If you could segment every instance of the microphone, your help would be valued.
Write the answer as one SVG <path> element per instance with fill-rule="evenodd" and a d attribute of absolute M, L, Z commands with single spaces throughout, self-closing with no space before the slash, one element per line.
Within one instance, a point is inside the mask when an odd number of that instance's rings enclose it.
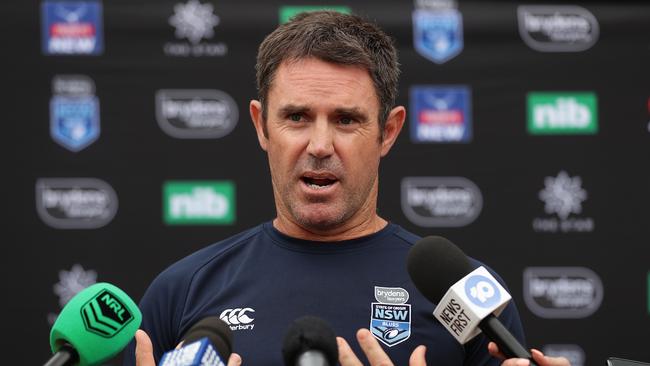
<path fill-rule="evenodd" d="M 142 320 L 142 316 L 135 302 L 119 288 L 109 283 L 97 283 L 79 292 L 66 304 L 52 327 L 50 335 L 50 343 L 53 355 L 44 366 L 59 366 L 76 365 L 83 366 L 100 364 L 119 353 L 132 339 Z"/>
<path fill-rule="evenodd" d="M 198 322 L 190 328 L 183 338 L 183 345 L 181 348 L 167 352 L 162 356 L 159 366 L 225 366 L 228 359 L 232 351 L 232 334 L 229 326 L 216 316 L 211 316 L 203 319 Z"/>
<path fill-rule="evenodd" d="M 512 297 L 484 267 L 473 269 L 465 253 L 447 239 L 436 236 L 429 236 L 420 240 L 408 251 L 407 268 L 410 276 L 417 289 L 431 302 L 437 304 L 432 315 L 463 345 L 482 332 L 498 345 L 500 351 L 508 358 L 528 358 L 533 366 L 532 356 L 497 318 Z"/>
<path fill-rule="evenodd" d="M 313 316 L 304 316 L 294 321 L 289 328 L 285 336 L 282 351 L 285 366 L 333 366 L 337 364 L 338 360 L 338 348 L 335 333 L 327 323 L 320 318 Z"/>

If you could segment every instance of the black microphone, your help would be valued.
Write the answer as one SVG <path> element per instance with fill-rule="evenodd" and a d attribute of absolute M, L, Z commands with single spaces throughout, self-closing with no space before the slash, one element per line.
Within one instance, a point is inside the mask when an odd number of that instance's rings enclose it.
<path fill-rule="evenodd" d="M 338 360 L 338 348 L 335 333 L 325 321 L 315 316 L 305 316 L 295 320 L 289 328 L 285 336 L 282 350 L 285 366 L 333 366 L 337 364 Z"/>
<path fill-rule="evenodd" d="M 479 333 L 478 328 L 491 340 L 496 343 L 502 353 L 508 358 L 525 358 L 531 360 L 531 365 L 535 366 L 530 353 L 509 331 L 493 313 L 500 313 L 511 297 L 492 275 L 482 267 L 473 269 L 465 253 L 447 239 L 436 236 L 430 236 L 421 239 L 408 251 L 407 268 L 410 276 L 417 289 L 429 300 L 437 305 L 434 315 L 459 342 L 465 343 Z"/>
<path fill-rule="evenodd" d="M 165 353 L 162 357 L 159 366 L 182 366 L 205 365 L 225 365 L 232 352 L 232 333 L 228 325 L 216 316 L 210 316 L 201 320 L 191 327 L 182 338 L 182 347 Z"/>

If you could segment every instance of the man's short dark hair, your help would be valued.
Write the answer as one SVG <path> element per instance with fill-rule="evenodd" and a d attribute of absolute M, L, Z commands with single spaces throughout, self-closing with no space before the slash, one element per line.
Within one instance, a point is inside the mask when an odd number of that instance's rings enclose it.
<path fill-rule="evenodd" d="M 331 11 L 316 11 L 298 14 L 285 24 L 281 25 L 264 39 L 259 48 L 257 58 L 256 71 L 258 95 L 262 106 L 262 117 L 266 122 L 267 114 L 267 96 L 277 70 L 283 61 L 290 61 L 313 57 L 328 62 L 365 68 L 372 78 L 380 106 L 379 121 L 382 132 L 389 113 L 394 105 L 397 93 L 399 70 L 397 54 L 393 41 L 375 24 L 354 15 L 349 15 Z"/>

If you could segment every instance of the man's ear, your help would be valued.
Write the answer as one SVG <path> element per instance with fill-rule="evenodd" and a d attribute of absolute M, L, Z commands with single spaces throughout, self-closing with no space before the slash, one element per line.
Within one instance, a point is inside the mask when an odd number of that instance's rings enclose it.
<path fill-rule="evenodd" d="M 252 121 L 256 130 L 257 135 L 260 146 L 264 151 L 267 151 L 268 141 L 268 137 L 266 132 L 266 128 L 262 113 L 262 107 L 261 103 L 257 100 L 251 100 L 249 106 L 249 110 Z"/>
<path fill-rule="evenodd" d="M 381 158 L 387 155 L 397 138 L 403 126 L 406 116 L 406 109 L 402 106 L 397 106 L 391 110 L 386 121 L 383 132 L 383 137 L 381 149 Z"/>

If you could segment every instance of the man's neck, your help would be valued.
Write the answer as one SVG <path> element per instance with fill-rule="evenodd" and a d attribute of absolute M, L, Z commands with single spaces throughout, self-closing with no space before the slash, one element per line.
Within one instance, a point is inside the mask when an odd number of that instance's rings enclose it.
<path fill-rule="evenodd" d="M 387 225 L 387 221 L 375 214 L 371 217 L 359 223 L 347 223 L 347 225 L 324 230 L 320 230 L 313 228 L 308 228 L 304 227 L 299 224 L 285 218 L 277 217 L 273 220 L 273 225 L 277 230 L 286 235 L 298 239 L 309 240 L 314 241 L 331 242 L 348 240 L 370 235 L 375 233 L 383 229 Z"/>

